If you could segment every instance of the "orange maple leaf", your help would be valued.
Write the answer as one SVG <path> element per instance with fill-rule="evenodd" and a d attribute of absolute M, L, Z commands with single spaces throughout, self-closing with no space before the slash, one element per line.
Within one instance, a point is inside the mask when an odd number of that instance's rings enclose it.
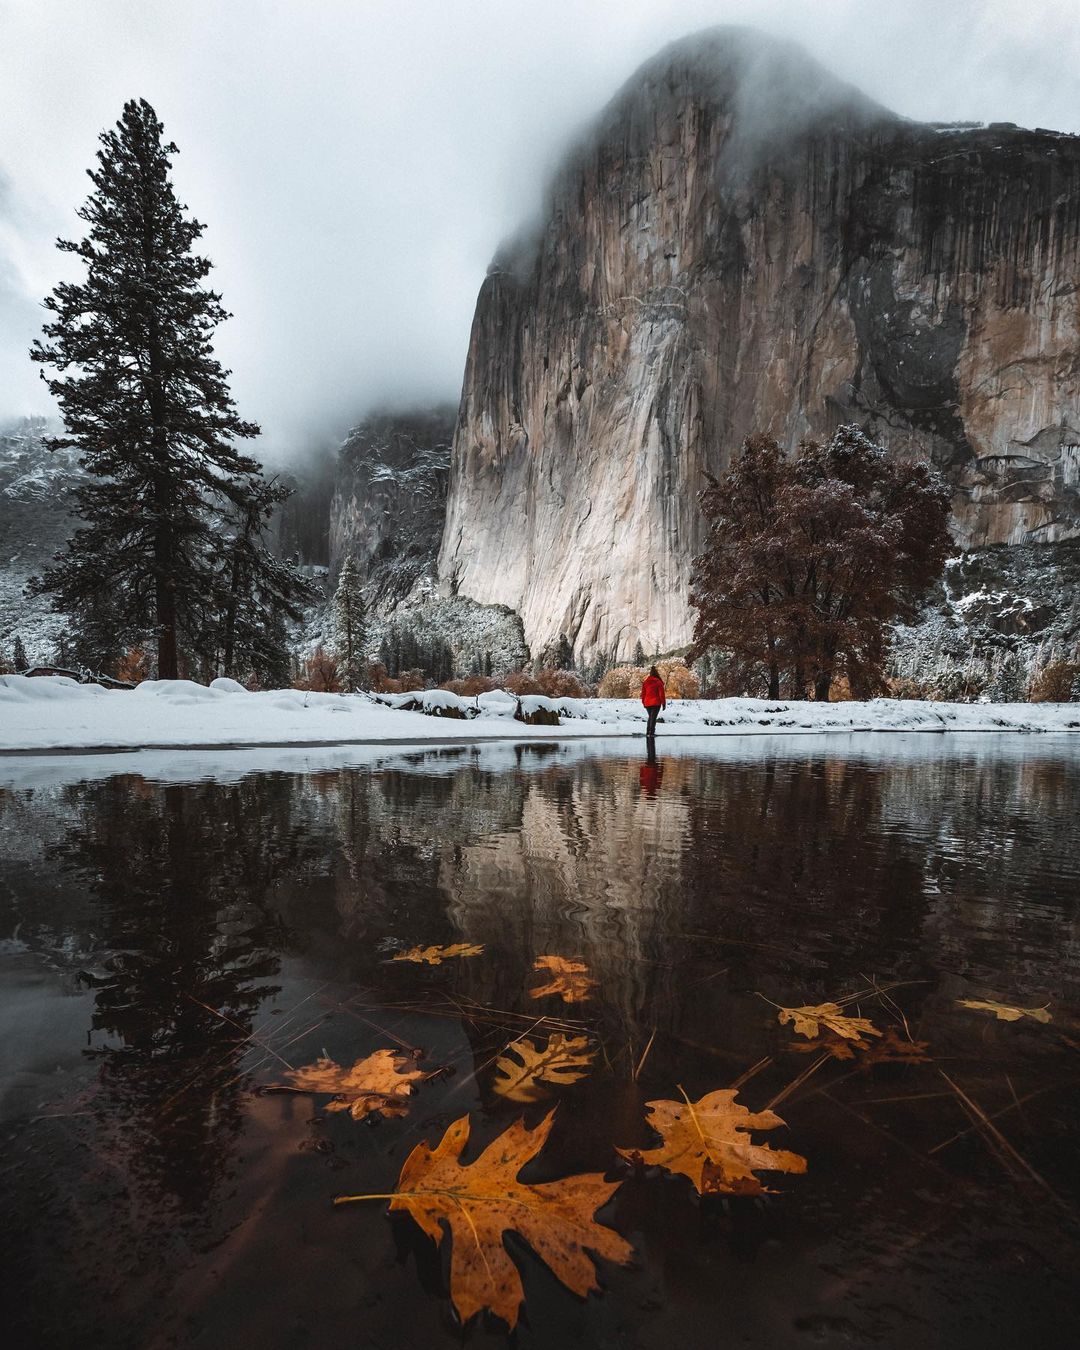
<path fill-rule="evenodd" d="M 552 977 L 549 982 L 530 991 L 531 997 L 536 998 L 551 996 L 561 997 L 565 1003 L 581 1002 L 591 997 L 597 981 L 587 973 L 588 967 L 582 962 L 553 955 L 542 955 L 534 960 L 534 969 L 548 972 Z"/>
<path fill-rule="evenodd" d="M 772 1111 L 752 1112 L 736 1101 L 736 1089 L 712 1091 L 693 1104 L 680 1086 L 684 1101 L 662 1100 L 647 1102 L 650 1126 L 663 1138 L 662 1146 L 650 1150 L 618 1149 L 622 1157 L 688 1176 L 700 1194 L 762 1195 L 768 1192 L 754 1172 L 760 1171 L 806 1172 L 806 1159 L 794 1153 L 751 1142 L 751 1130 L 768 1130 L 786 1123 Z"/>
<path fill-rule="evenodd" d="M 520 1119 L 495 1138 L 472 1164 L 460 1163 L 471 1129 L 468 1115 L 452 1123 L 434 1150 L 426 1142 L 416 1145 L 403 1166 L 396 1191 L 387 1195 L 338 1196 L 335 1205 L 368 1199 L 390 1199 L 390 1211 L 406 1211 L 437 1245 L 443 1240 L 445 1223 L 451 1234 L 450 1295 L 463 1322 L 487 1308 L 514 1329 L 524 1297 L 520 1274 L 503 1242 L 506 1231 L 518 1233 L 566 1286 L 582 1297 L 598 1287 L 592 1254 L 624 1265 L 633 1254 L 629 1242 L 593 1218 L 621 1183 L 606 1181 L 601 1173 L 583 1174 L 541 1184 L 524 1184 L 516 1179 L 522 1167 L 539 1153 L 552 1128 L 553 1111 L 530 1131 Z"/>
<path fill-rule="evenodd" d="M 393 961 L 405 961 L 435 965 L 441 964 L 444 959 L 475 956 L 483 953 L 485 947 L 481 944 L 472 944 L 463 942 L 445 946 L 433 945 L 425 947 L 416 946 L 393 956 Z"/>
<path fill-rule="evenodd" d="M 314 1064 L 287 1071 L 288 1086 L 292 1091 L 315 1094 L 330 1094 L 335 1098 L 326 1105 L 326 1111 L 348 1111 L 357 1121 L 375 1112 L 389 1117 L 406 1115 L 415 1080 L 425 1077 L 413 1058 L 395 1050 L 381 1049 L 363 1059 L 357 1060 L 350 1069 L 345 1069 L 329 1058 L 320 1058 Z"/>

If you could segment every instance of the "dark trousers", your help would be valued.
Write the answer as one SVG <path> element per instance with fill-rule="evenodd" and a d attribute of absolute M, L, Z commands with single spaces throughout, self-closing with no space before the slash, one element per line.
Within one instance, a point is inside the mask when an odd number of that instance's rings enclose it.
<path fill-rule="evenodd" d="M 646 708 L 648 719 L 647 730 L 646 735 L 650 737 L 655 735 L 656 724 L 658 716 L 661 710 L 660 705 L 654 705 Z"/>

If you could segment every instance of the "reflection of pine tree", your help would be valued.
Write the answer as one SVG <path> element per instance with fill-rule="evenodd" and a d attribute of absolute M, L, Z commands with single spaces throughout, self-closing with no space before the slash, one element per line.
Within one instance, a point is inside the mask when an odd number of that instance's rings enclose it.
<path fill-rule="evenodd" d="M 228 1162 L 231 1138 L 239 1124 L 239 1046 L 251 1031 L 255 1012 L 276 987 L 265 982 L 276 973 L 285 934 L 263 905 L 266 889 L 298 861 L 300 845 L 291 824 L 290 784 L 287 780 L 253 779 L 236 786 L 150 787 L 137 780 L 114 779 L 85 789 L 84 809 L 61 849 L 66 865 L 85 879 L 99 901 L 97 942 L 113 954 L 105 963 L 109 974 L 97 982 L 93 1027 L 111 1034 L 116 1043 L 100 1051 L 104 1107 L 134 1174 L 144 1182 L 155 1205 L 168 1194 L 183 1212 L 198 1213 Z"/>

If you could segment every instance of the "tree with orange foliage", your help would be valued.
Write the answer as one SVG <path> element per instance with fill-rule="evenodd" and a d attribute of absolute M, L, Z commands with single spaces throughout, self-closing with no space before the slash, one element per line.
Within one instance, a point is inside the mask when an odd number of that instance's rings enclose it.
<path fill-rule="evenodd" d="M 304 673 L 296 683 L 296 687 L 314 692 L 342 693 L 342 686 L 338 661 L 320 644 L 304 664 Z"/>
<path fill-rule="evenodd" d="M 826 699 L 834 677 L 844 675 L 859 698 L 876 693 L 882 685 L 890 622 L 912 615 L 921 594 L 941 573 L 950 551 L 948 490 L 928 464 L 889 460 L 856 426 L 841 426 L 827 444 L 804 443 L 790 459 L 773 438 L 749 437 L 731 470 L 702 493 L 702 507 L 709 525 L 708 545 L 693 567 L 690 602 L 697 611 L 692 657 L 713 649 L 729 653 L 743 677 L 762 674 L 769 698 L 778 698 L 784 681 L 792 698 Z"/>

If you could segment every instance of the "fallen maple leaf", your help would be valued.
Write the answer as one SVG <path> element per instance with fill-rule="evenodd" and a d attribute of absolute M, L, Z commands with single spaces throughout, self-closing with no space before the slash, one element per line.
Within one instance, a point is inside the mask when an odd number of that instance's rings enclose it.
<path fill-rule="evenodd" d="M 530 991 L 531 997 L 559 996 L 567 1003 L 579 1002 L 590 998 L 597 983 L 587 972 L 588 968 L 584 963 L 552 955 L 545 955 L 535 958 L 534 969 L 549 972 L 553 978 L 546 984 Z"/>
<path fill-rule="evenodd" d="M 458 943 L 445 946 L 434 945 L 425 947 L 416 946 L 406 951 L 395 954 L 392 959 L 396 961 L 406 961 L 436 965 L 449 958 L 468 957 L 482 954 L 485 947 L 481 944 Z"/>
<path fill-rule="evenodd" d="M 662 1146 L 647 1151 L 617 1149 L 626 1158 L 688 1176 L 700 1194 L 762 1195 L 768 1192 L 754 1173 L 759 1170 L 805 1173 L 806 1159 L 794 1153 L 752 1143 L 748 1132 L 775 1128 L 786 1123 L 772 1111 L 752 1112 L 736 1101 L 736 1089 L 712 1091 L 693 1104 L 684 1092 L 684 1101 L 660 1100 L 647 1103 L 650 1126 L 663 1138 Z"/>
<path fill-rule="evenodd" d="M 590 1050 L 588 1036 L 568 1037 L 560 1032 L 550 1036 L 545 1046 L 541 1047 L 534 1041 L 523 1038 L 510 1044 L 495 1063 L 496 1075 L 493 1085 L 496 1092 L 514 1102 L 535 1102 L 550 1094 L 548 1085 L 565 1086 L 584 1078 L 595 1057 L 595 1051 Z"/>
<path fill-rule="evenodd" d="M 534 1185 L 515 1180 L 522 1167 L 539 1153 L 550 1132 L 554 1113 L 550 1112 L 530 1131 L 520 1119 L 495 1138 L 472 1164 L 463 1165 L 460 1160 L 470 1133 L 468 1115 L 450 1125 L 435 1150 L 423 1141 L 415 1147 L 402 1168 L 396 1192 L 383 1196 L 336 1196 L 335 1205 L 368 1199 L 390 1199 L 390 1211 L 405 1210 L 437 1245 L 443 1240 L 445 1222 L 451 1233 L 450 1295 L 463 1323 L 482 1310 L 488 1309 L 514 1328 L 524 1296 L 520 1275 L 503 1242 L 506 1231 L 517 1232 L 567 1287 L 582 1297 L 597 1287 L 594 1263 L 588 1252 L 624 1265 L 632 1256 L 632 1246 L 610 1228 L 596 1222 L 593 1216 L 610 1198 L 620 1182 L 608 1182 L 597 1172 Z"/>
<path fill-rule="evenodd" d="M 395 1050 L 383 1049 L 355 1062 L 351 1069 L 344 1069 L 330 1058 L 322 1057 L 311 1065 L 289 1070 L 286 1076 L 293 1091 L 317 1094 L 332 1094 L 335 1099 L 326 1104 L 326 1111 L 348 1111 L 357 1121 L 376 1111 L 387 1117 L 406 1115 L 408 1099 L 414 1090 L 413 1083 L 425 1075 L 416 1065 L 416 1058 Z"/>
<path fill-rule="evenodd" d="M 869 1043 L 859 1039 L 851 1040 L 830 1033 L 819 1041 L 812 1042 L 805 1040 L 789 1042 L 786 1048 L 794 1053 L 826 1053 L 838 1060 L 854 1060 L 856 1047 L 862 1049 L 869 1048 Z"/>
<path fill-rule="evenodd" d="M 1047 1005 L 1040 1008 L 1028 1009 L 1011 1006 L 988 1000 L 971 1000 L 963 999 L 958 1001 L 959 1005 L 971 1009 L 992 1012 L 998 1020 L 1012 1022 L 1027 1017 L 1044 1024 L 1050 1023 L 1052 1018 Z"/>
<path fill-rule="evenodd" d="M 781 1024 L 791 1023 L 796 1033 L 810 1039 L 817 1038 L 823 1026 L 846 1040 L 858 1040 L 864 1035 L 880 1036 L 881 1032 L 867 1019 L 847 1016 L 837 1003 L 826 1003 L 821 1005 L 792 1008 L 778 1007 L 778 1019 Z"/>
<path fill-rule="evenodd" d="M 843 1038 L 831 1032 L 814 1041 L 805 1040 L 789 1042 L 787 1050 L 797 1053 L 826 1053 L 838 1060 L 851 1061 L 858 1059 L 861 1066 L 886 1063 L 922 1063 L 928 1060 L 928 1042 L 902 1039 L 894 1027 L 888 1027 L 880 1041 L 865 1041 L 860 1038 Z"/>

